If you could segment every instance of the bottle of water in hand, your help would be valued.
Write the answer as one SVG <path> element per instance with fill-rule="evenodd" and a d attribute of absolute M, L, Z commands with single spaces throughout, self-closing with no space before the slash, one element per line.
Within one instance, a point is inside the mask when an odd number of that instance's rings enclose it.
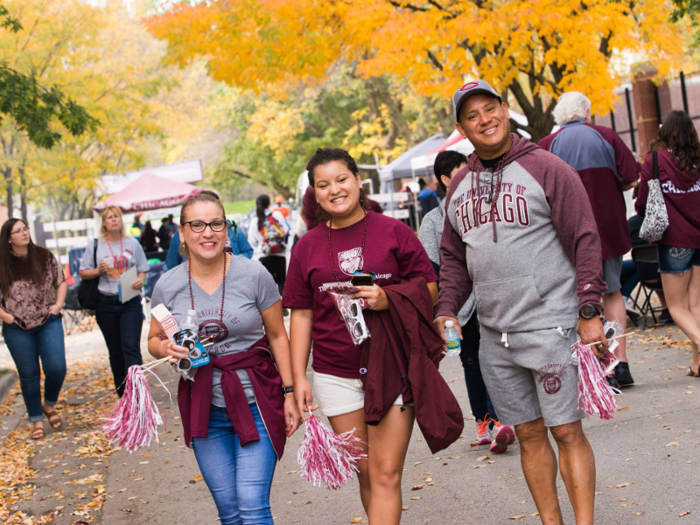
<path fill-rule="evenodd" d="M 447 357 L 454 356 L 459 356 L 461 350 L 461 346 L 460 337 L 458 332 L 454 326 L 453 321 L 449 320 L 445 322 L 444 335 L 448 342 L 447 345 L 447 350 L 445 353 Z"/>

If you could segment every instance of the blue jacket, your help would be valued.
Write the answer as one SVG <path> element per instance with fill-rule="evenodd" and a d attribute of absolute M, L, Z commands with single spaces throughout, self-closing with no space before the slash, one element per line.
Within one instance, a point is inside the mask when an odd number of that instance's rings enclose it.
<path fill-rule="evenodd" d="M 253 253 L 253 249 L 250 245 L 243 231 L 231 221 L 229 221 L 228 234 L 231 247 L 234 255 L 241 255 L 251 260 Z M 179 232 L 177 229 L 171 240 L 171 243 L 166 258 L 166 265 L 167 269 L 171 269 L 183 262 L 184 258 L 179 254 L 180 240 Z"/>

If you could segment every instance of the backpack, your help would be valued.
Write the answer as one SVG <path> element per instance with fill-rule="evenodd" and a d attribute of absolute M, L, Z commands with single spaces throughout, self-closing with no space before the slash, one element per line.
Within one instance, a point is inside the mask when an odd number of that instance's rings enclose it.
<path fill-rule="evenodd" d="M 266 217 L 260 232 L 263 238 L 262 245 L 262 251 L 264 255 L 270 255 L 283 254 L 286 250 L 286 238 L 283 227 L 275 217 L 271 214 Z"/>

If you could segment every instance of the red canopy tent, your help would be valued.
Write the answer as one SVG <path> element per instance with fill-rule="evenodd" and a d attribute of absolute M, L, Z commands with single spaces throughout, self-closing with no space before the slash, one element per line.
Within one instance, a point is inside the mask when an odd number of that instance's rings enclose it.
<path fill-rule="evenodd" d="M 124 212 L 143 211 L 176 206 L 182 203 L 188 198 L 201 192 L 203 188 L 163 178 L 152 174 L 146 173 L 123 189 L 95 206 L 94 210 L 102 210 L 109 206 L 117 206 Z"/>

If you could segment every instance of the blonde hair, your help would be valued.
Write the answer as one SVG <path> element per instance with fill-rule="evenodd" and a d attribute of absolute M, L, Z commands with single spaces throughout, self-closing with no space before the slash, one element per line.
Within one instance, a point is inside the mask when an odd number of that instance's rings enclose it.
<path fill-rule="evenodd" d="M 124 220 L 123 219 L 123 215 L 120 209 L 116 206 L 107 206 L 101 213 L 101 218 L 102 224 L 100 229 L 100 233 L 103 238 L 107 239 L 107 230 L 105 224 L 105 219 L 107 215 L 111 212 L 119 216 L 122 223 L 122 228 L 120 234 L 122 238 L 126 236 Z"/>

